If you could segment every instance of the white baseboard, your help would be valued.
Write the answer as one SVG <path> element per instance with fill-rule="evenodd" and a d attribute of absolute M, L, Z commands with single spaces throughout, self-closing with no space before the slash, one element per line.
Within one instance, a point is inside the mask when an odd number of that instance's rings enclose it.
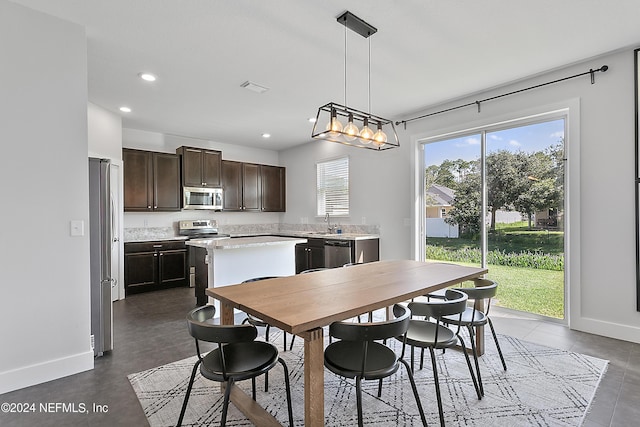
<path fill-rule="evenodd" d="M 0 394 L 39 384 L 93 369 L 94 367 L 94 355 L 92 350 L 89 351 L 54 360 L 50 360 L 39 363 L 0 373 Z"/>
<path fill-rule="evenodd" d="M 623 324 L 613 323 L 591 318 L 582 317 L 577 320 L 572 320 L 570 327 L 576 330 L 621 340 L 636 343 L 640 343 L 640 327 L 635 327 Z"/>

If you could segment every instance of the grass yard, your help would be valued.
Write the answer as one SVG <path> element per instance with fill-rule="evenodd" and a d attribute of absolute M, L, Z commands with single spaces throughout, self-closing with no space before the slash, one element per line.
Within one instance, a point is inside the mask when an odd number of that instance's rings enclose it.
<path fill-rule="evenodd" d="M 492 265 L 488 265 L 489 272 L 486 277 L 498 283 L 497 297 L 493 300 L 492 304 L 516 310 L 538 314 L 545 316 L 562 319 L 564 318 L 564 300 L 563 271 L 556 271 L 513 267 Z M 457 262 L 457 264 L 478 266 L 475 264 Z"/>
<path fill-rule="evenodd" d="M 525 222 L 511 224 L 496 224 L 496 230 L 489 233 L 488 246 L 489 253 L 488 262 L 488 278 L 497 282 L 499 286 L 495 304 L 504 307 L 560 319 L 564 318 L 564 255 L 563 251 L 564 235 L 563 231 L 529 230 Z M 427 251 L 434 260 L 478 266 L 480 261 L 479 241 L 460 238 L 427 238 Z"/>

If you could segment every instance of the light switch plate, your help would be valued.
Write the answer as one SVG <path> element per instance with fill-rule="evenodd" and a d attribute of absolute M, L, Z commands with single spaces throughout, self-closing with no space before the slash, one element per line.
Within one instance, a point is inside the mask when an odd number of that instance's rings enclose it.
<path fill-rule="evenodd" d="M 84 221 L 82 220 L 71 220 L 70 227 L 70 232 L 71 236 L 84 236 Z"/>

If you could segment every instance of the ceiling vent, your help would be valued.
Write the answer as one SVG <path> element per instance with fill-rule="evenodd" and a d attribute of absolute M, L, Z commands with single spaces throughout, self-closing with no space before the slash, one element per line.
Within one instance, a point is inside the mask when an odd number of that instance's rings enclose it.
<path fill-rule="evenodd" d="M 263 93 L 269 90 L 269 88 L 259 85 L 249 81 L 246 81 L 240 85 L 242 87 L 254 92 L 259 93 Z"/>

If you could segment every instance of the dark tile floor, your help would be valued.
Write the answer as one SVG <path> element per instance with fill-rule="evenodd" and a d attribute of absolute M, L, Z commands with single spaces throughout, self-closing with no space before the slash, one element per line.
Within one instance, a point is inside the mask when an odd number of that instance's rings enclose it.
<path fill-rule="evenodd" d="M 125 300 L 114 303 L 114 350 L 109 354 L 96 360 L 94 370 L 5 394 L 0 397 L 0 402 L 31 403 L 39 404 L 57 402 L 76 405 L 83 404 L 91 411 L 94 403 L 108 409 L 108 413 L 48 413 L 8 414 L 0 412 L 0 426 L 6 427 L 21 426 L 144 426 L 148 424 L 126 375 L 194 355 L 193 341 L 187 332 L 184 317 L 187 311 L 194 307 L 195 301 L 192 289 L 180 288 L 130 296 Z M 570 330 L 562 325 L 492 308 L 494 322 L 498 332 L 541 344 L 582 353 L 610 360 L 610 364 L 598 390 L 590 412 L 583 427 L 620 426 L 640 425 L 640 345 Z"/>

